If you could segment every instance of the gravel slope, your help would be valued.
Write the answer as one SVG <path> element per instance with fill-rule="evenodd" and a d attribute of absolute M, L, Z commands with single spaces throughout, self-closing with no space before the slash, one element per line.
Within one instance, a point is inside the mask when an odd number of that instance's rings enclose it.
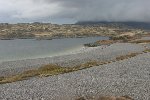
<path fill-rule="evenodd" d="M 0 85 L 0 100 L 74 100 L 76 97 L 81 96 L 86 96 L 107 95 L 112 95 L 117 96 L 128 95 L 132 97 L 136 100 L 150 100 L 150 53 L 144 53 L 146 54 L 141 54 L 135 57 L 121 61 L 112 63 L 106 65 L 93 67 L 91 68 L 79 71 L 61 75 L 43 78 L 32 78 L 29 80 L 22 81 L 9 84 Z"/>
<path fill-rule="evenodd" d="M 118 56 L 121 55 L 125 55 L 132 52 L 140 52 L 144 50 L 145 49 L 142 45 L 126 43 L 116 43 L 109 46 L 103 46 L 92 48 L 86 48 L 82 50 L 75 53 L 76 54 L 72 54 L 61 56 L 48 58 L 30 59 L 26 60 L 14 61 L 0 63 L 0 76 L 3 76 L 15 74 L 19 73 L 25 70 L 27 70 L 37 68 L 43 65 L 50 64 L 50 63 L 57 64 L 63 66 L 70 66 L 68 67 L 75 66 L 77 64 L 83 63 L 91 60 L 108 61 L 112 60 Z"/>

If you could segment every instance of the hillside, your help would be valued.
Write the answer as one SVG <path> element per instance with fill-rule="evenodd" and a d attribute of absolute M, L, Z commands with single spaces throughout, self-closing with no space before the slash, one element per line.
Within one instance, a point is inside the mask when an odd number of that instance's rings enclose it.
<path fill-rule="evenodd" d="M 129 33 L 140 34 L 145 32 L 142 30 L 130 28 L 128 28 L 124 25 L 122 25 L 122 23 L 115 24 L 113 23 L 104 23 L 106 22 L 101 23 L 95 22 L 97 23 L 89 22 L 91 23 L 85 22 L 80 22 L 76 24 L 68 24 L 60 25 L 48 23 L 41 23 L 35 22 L 37 23 L 21 23 L 15 24 L 1 23 L 0 26 L 0 39 L 14 39 L 18 38 L 25 39 L 31 38 L 42 39 L 49 39 L 58 38 L 79 37 L 96 36 L 108 36 L 122 34 Z"/>
<path fill-rule="evenodd" d="M 142 22 L 112 22 L 100 21 L 96 22 L 90 21 L 84 21 L 82 22 L 83 21 L 75 23 L 78 25 L 98 25 L 105 26 L 114 27 L 127 28 L 134 29 L 132 28 L 136 29 L 139 29 L 150 30 L 150 23 Z"/>

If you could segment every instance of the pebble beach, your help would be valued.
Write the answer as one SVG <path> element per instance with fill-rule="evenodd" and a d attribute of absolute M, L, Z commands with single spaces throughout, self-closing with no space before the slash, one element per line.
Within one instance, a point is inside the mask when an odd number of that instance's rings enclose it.
<path fill-rule="evenodd" d="M 83 97 L 92 97 L 92 96 L 96 97 L 101 95 L 114 96 L 120 96 L 127 95 L 132 97 L 136 100 L 150 100 L 150 84 L 149 86 L 150 80 L 150 53 L 143 53 L 131 58 L 120 61 L 113 62 L 108 64 L 97 66 L 90 68 L 69 73 L 46 77 L 41 78 L 37 77 L 32 78 L 28 80 L 4 84 L 0 85 L 0 100 L 74 100 L 78 97 L 82 96 Z M 89 48 L 83 48 L 80 50 L 67 55 L 43 58 L 11 61 L 0 63 L 0 76 L 14 75 L 14 74 L 22 72 L 26 70 L 38 68 L 42 66 L 42 65 L 53 64 L 70 67 L 93 60 L 98 61 L 109 61 L 113 60 L 117 57 L 122 55 L 126 55 L 130 53 L 139 53 L 145 50 L 144 46 L 140 44 L 122 43 L 113 43 L 115 44 L 104 46 L 95 47 Z M 150 47 L 148 43 L 147 45 L 148 49 Z"/>

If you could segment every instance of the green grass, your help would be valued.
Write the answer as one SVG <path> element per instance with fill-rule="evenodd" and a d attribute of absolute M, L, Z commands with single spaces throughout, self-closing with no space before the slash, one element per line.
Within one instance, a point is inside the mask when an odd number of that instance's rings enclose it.
<path fill-rule="evenodd" d="M 145 53 L 150 52 L 150 49 L 145 49 L 143 52 Z"/>

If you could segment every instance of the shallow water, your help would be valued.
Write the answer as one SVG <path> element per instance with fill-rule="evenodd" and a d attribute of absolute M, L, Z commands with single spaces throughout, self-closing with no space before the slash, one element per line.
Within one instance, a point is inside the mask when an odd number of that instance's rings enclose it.
<path fill-rule="evenodd" d="M 84 38 L 69 38 L 59 39 L 47 40 L 43 40 L 25 39 L 7 40 L 0 40 L 0 62 L 7 61 L 21 60 L 26 59 L 42 58 L 47 57 L 62 55 L 76 51 L 82 48 L 83 46 L 83 44 L 98 41 L 96 40 L 101 40 L 108 39 L 108 37 L 88 37 Z"/>

